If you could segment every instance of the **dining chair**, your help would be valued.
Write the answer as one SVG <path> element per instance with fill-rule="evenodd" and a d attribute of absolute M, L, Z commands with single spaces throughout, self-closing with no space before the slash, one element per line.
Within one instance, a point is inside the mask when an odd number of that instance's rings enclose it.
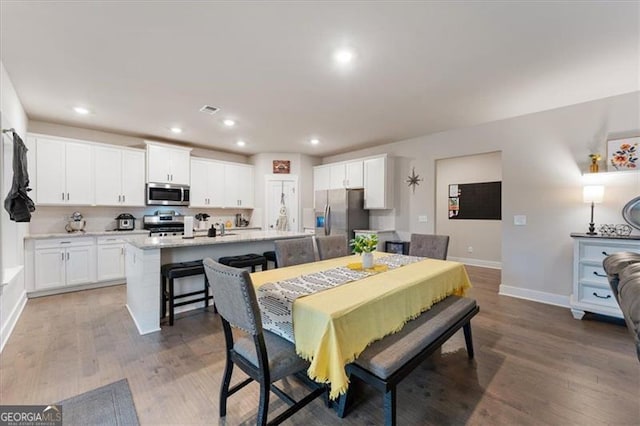
<path fill-rule="evenodd" d="M 332 236 L 316 237 L 316 242 L 320 261 L 321 260 L 330 259 L 349 255 L 348 244 L 346 235 L 330 235 Z"/>
<path fill-rule="evenodd" d="M 309 238 L 305 238 L 281 240 L 274 241 L 276 256 L 278 267 L 283 267 L 312 262 L 315 262 L 315 256 L 313 239 L 310 236 Z"/>
<path fill-rule="evenodd" d="M 449 235 L 411 234 L 409 251 L 409 255 L 416 256 L 426 257 L 435 259 L 446 260 L 447 256 L 449 241 Z"/>
<path fill-rule="evenodd" d="M 226 416 L 227 398 L 253 381 L 258 381 L 260 388 L 259 407 L 257 421 L 257 425 L 279 424 L 317 397 L 325 392 L 325 388 L 307 379 L 305 384 L 312 385 L 315 389 L 297 402 L 273 384 L 288 376 L 300 373 L 298 377 L 305 378 L 309 363 L 297 355 L 294 344 L 262 328 L 262 323 L 255 291 L 248 271 L 223 265 L 207 257 L 203 262 L 217 308 L 222 322 L 226 347 L 226 363 L 223 380 L 221 385 L 219 410 L 221 418 Z M 270 390 L 291 406 L 267 424 L 267 418 Z M 234 364 L 250 377 L 230 388 L 230 383 Z M 232 328 L 244 331 L 247 335 L 234 340 Z"/>

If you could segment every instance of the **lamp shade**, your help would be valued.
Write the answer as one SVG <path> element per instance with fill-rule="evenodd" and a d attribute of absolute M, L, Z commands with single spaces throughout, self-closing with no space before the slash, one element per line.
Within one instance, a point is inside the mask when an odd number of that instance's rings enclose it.
<path fill-rule="evenodd" d="M 588 185 L 583 187 L 583 201 L 586 203 L 602 203 L 604 194 L 604 186 L 600 185 Z"/>

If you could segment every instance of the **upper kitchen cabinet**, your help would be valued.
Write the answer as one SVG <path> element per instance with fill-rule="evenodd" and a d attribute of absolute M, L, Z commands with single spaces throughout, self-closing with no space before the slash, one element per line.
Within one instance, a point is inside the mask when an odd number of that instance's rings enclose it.
<path fill-rule="evenodd" d="M 95 146 L 96 165 L 94 169 L 95 189 L 95 200 L 97 205 L 112 206 L 145 206 L 144 194 L 145 188 L 145 152 L 141 150 L 106 146 Z"/>
<path fill-rule="evenodd" d="M 386 154 L 382 156 L 368 158 L 363 161 L 364 175 L 364 209 L 389 209 L 393 208 L 393 193 L 392 188 L 393 164 L 391 160 Z"/>
<path fill-rule="evenodd" d="M 221 183 L 225 181 L 224 175 L 225 171 L 224 164 L 219 162 L 203 159 L 191 158 L 190 207 L 225 207 L 224 185 Z"/>
<path fill-rule="evenodd" d="M 225 207 L 246 208 L 253 208 L 253 168 L 251 165 L 224 163 L 224 191 Z"/>
<path fill-rule="evenodd" d="M 93 174 L 93 145 L 80 142 L 70 141 L 62 139 L 34 136 L 36 143 L 36 180 L 37 204 L 62 205 L 94 205 Z"/>
<path fill-rule="evenodd" d="M 147 182 L 190 185 L 190 155 L 191 149 L 182 147 L 154 142 L 145 141 L 147 148 Z"/>
<path fill-rule="evenodd" d="M 356 160 L 354 161 L 334 163 L 314 167 L 314 190 L 340 189 L 345 188 L 363 188 L 364 183 L 363 178 L 363 160 Z"/>

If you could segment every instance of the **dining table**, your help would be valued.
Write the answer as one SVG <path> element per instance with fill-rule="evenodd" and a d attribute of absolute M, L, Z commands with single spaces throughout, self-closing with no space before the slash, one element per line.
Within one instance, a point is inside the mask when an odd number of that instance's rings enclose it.
<path fill-rule="evenodd" d="M 311 363 L 306 373 L 314 381 L 330 384 L 330 398 L 334 399 L 347 390 L 349 382 L 344 366 L 354 361 L 363 350 L 373 342 L 398 331 L 409 321 L 417 317 L 436 303 L 451 295 L 463 296 L 472 286 L 463 263 L 374 251 L 374 268 L 363 270 L 359 254 L 251 273 L 251 279 L 255 288 L 264 328 L 294 343 L 298 355 Z"/>

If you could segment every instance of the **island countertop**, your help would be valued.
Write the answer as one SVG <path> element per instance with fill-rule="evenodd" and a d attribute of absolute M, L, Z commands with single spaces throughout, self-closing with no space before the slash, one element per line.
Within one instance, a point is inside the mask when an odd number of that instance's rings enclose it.
<path fill-rule="evenodd" d="M 309 237 L 309 235 L 303 232 L 287 231 L 278 231 L 269 230 L 265 231 L 244 231 L 236 233 L 230 232 L 223 236 L 209 237 L 205 235 L 197 235 L 193 238 L 184 238 L 180 236 L 154 237 L 144 236 L 135 236 L 126 239 L 133 246 L 143 250 L 148 250 L 162 248 L 173 248 L 203 246 L 225 244 L 254 242 L 261 241 L 270 241 L 282 239 Z"/>

